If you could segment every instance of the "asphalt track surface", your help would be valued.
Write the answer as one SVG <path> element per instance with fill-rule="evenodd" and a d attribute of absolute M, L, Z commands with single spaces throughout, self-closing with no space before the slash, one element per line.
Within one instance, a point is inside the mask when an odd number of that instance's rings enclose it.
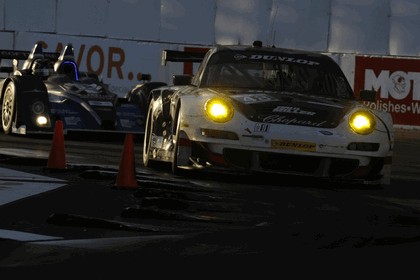
<path fill-rule="evenodd" d="M 137 167 L 136 174 L 137 188 L 125 188 L 115 185 L 118 167 L 70 163 L 65 170 L 46 169 L 46 157 L 17 157 L 6 154 L 0 155 L 0 190 L 14 189 L 10 192 L 25 198 L 7 196 L 12 201 L 0 201 L 0 274 L 12 279 L 22 276 L 41 276 L 45 279 L 65 278 L 114 279 L 111 275 L 142 274 L 182 276 L 191 275 L 197 270 L 203 275 L 245 275 L 249 272 L 261 279 L 291 271 L 300 276 L 333 274 L 336 268 L 349 269 L 353 272 L 385 272 L 400 260 L 405 260 L 404 268 L 410 267 L 410 261 L 420 250 L 420 181 L 419 176 L 420 132 L 401 130 L 397 132 L 398 144 L 394 161 L 392 186 L 384 189 L 356 189 L 322 182 L 272 176 L 264 178 L 221 176 L 211 177 L 200 175 L 184 177 Z M 398 266 L 400 278 L 407 271 Z M 404 189 L 396 189 L 403 183 Z"/>

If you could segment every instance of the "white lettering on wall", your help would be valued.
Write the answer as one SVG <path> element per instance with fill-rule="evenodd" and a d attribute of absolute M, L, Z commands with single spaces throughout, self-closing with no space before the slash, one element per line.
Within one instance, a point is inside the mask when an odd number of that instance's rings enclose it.
<path fill-rule="evenodd" d="M 412 100 L 420 100 L 420 72 L 411 72 L 397 71 L 390 73 L 390 71 L 386 70 L 381 71 L 377 77 L 372 69 L 365 69 L 365 83 L 364 88 L 368 89 L 372 88 L 377 91 L 380 91 L 380 97 L 387 100 L 390 96 L 397 100 L 402 100 L 408 97 L 411 91 L 412 95 Z"/>

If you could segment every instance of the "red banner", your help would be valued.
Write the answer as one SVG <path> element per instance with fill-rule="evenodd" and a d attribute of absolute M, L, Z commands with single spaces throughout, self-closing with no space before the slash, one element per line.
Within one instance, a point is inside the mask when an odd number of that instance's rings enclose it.
<path fill-rule="evenodd" d="M 184 67 L 183 74 L 187 74 L 192 75 L 194 74 L 193 63 L 191 62 L 184 62 Z M 207 48 L 189 47 L 185 47 L 184 50 L 188 52 L 205 53 L 210 49 L 208 48 Z"/>
<path fill-rule="evenodd" d="M 372 57 L 366 56 L 356 56 L 355 67 L 354 89 L 356 96 L 363 89 L 375 90 L 377 93 L 377 101 L 366 103 L 368 106 L 390 112 L 393 117 L 394 124 L 416 126 L 420 126 L 420 59 L 406 58 Z"/>

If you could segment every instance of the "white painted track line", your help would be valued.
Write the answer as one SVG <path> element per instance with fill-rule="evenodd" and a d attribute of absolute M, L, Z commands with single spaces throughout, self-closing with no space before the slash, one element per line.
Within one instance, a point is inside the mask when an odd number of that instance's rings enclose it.
<path fill-rule="evenodd" d="M 61 187 L 65 185 L 66 181 L 54 178 L 8 169 L 4 168 L 0 168 L 0 206 L 20 199 L 52 190 Z"/>

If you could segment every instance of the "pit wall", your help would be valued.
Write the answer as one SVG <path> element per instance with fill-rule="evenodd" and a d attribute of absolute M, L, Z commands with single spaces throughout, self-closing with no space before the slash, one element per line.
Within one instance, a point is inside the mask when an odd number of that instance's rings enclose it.
<path fill-rule="evenodd" d="M 206 48 L 218 44 L 250 44 L 255 40 L 260 40 L 266 45 L 315 51 L 331 55 L 340 65 L 356 93 L 363 88 L 374 88 L 381 98 L 371 106 L 392 112 L 396 124 L 407 128 L 420 126 L 420 66 L 418 62 L 420 50 L 419 28 L 420 24 L 420 0 L 298 0 L 104 0 L 38 0 L 34 1 L 20 0 L 0 0 L 0 49 L 30 50 L 36 41 L 43 41 L 47 47 L 46 51 L 58 51 L 68 42 L 74 46 L 76 58 L 81 70 L 96 72 L 119 96 L 124 96 L 129 89 L 141 82 L 142 74 L 151 74 L 152 80 L 170 83 L 172 75 L 185 72 L 184 65 L 173 63 L 161 66 L 161 53 L 163 49 Z"/>

